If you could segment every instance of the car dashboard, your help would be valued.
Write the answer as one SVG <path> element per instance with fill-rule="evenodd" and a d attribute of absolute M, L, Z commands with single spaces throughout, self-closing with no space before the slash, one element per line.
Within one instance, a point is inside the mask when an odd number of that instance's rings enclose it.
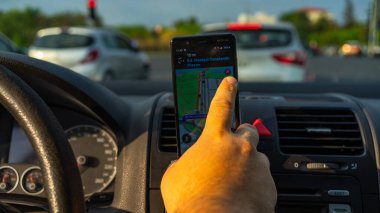
<path fill-rule="evenodd" d="M 87 202 L 89 206 L 98 206 L 109 205 L 113 198 L 114 181 L 117 170 L 117 160 L 119 147 L 121 139 L 117 136 L 122 134 L 116 129 L 111 127 L 99 118 L 83 111 L 65 106 L 52 104 L 50 108 L 55 115 L 62 126 L 76 158 L 78 168 L 81 174 L 83 188 Z M 5 199 L 17 202 L 19 197 L 21 201 L 24 196 L 32 197 L 34 201 L 37 201 L 39 207 L 46 208 L 46 196 L 42 176 L 42 172 L 36 155 L 30 142 L 23 129 L 6 114 L 3 115 L 3 125 L 8 127 L 8 134 L 2 133 L 5 137 L 3 139 L 2 153 L 4 153 L 0 170 L 1 183 L 0 192 L 5 194 Z"/>
<path fill-rule="evenodd" d="M 275 181 L 278 194 L 277 212 L 379 212 L 379 206 L 378 161 L 379 163 L 377 136 L 380 100 L 358 99 L 344 94 L 289 94 L 283 95 L 240 92 L 240 108 L 242 123 L 248 123 L 252 124 L 259 118 L 271 134 L 261 135 L 258 150 L 266 154 L 270 161 L 272 174 Z M 157 107 L 153 129 L 158 130 L 151 140 L 150 199 L 156 203 L 161 203 L 159 210 L 163 208 L 159 190 L 161 177 L 170 161 L 176 158 L 176 146 L 174 108 L 171 94 L 165 94 L 161 98 Z"/>
<path fill-rule="evenodd" d="M 342 93 L 324 93 L 322 89 L 317 88 L 312 92 L 297 90 L 291 92 L 272 87 L 265 89 L 259 85 L 249 84 L 241 84 L 239 97 L 241 118 L 242 123 L 252 123 L 260 119 L 270 133 L 261 136 L 258 150 L 266 154 L 271 164 L 271 171 L 276 184 L 278 195 L 277 212 L 379 212 L 379 174 L 380 160 L 378 142 L 380 130 L 380 97 L 368 97 L 368 93 L 352 96 L 350 92 Z M 36 73 L 18 73 L 22 78 L 43 98 L 55 115 L 65 131 L 76 158 L 81 175 L 88 209 L 108 208 L 134 212 L 165 212 L 160 190 L 161 177 L 171 162 L 177 158 L 176 134 L 173 96 L 168 82 L 157 83 L 145 82 L 114 82 L 102 86 L 77 75 L 71 80 L 58 73 L 44 75 Z M 1 108 L 0 113 L 1 138 L 0 199 L 5 202 L 29 210 L 48 209 L 39 166 L 31 147 L 22 131 L 5 110 Z M 146 89 L 159 88 L 150 93 Z M 304 83 L 304 88 L 310 87 Z"/>

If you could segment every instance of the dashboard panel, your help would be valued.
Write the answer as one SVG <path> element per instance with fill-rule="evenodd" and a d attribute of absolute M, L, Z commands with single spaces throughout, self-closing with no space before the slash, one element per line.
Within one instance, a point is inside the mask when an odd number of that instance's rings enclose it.
<path fill-rule="evenodd" d="M 372 119 L 380 117 L 380 113 L 376 100 L 355 98 L 341 94 L 255 94 L 241 91 L 240 100 L 242 123 L 252 123 L 259 118 L 272 133 L 260 138 L 259 150 L 267 155 L 271 163 L 271 169 L 278 191 L 278 204 L 276 212 L 332 212 L 337 209 L 348 210 L 345 212 L 372 212 L 379 209 L 379 176 L 377 170 L 378 161 L 377 144 L 377 126 Z M 148 145 L 147 153 L 148 198 L 150 212 L 165 212 L 160 192 L 160 183 L 162 175 L 171 161 L 177 159 L 175 139 L 173 98 L 171 93 L 163 93 L 154 97 L 138 96 L 128 96 L 120 97 L 126 103 L 131 105 L 130 111 L 134 116 L 129 120 L 137 125 L 123 133 L 82 107 L 52 102 L 50 107 L 66 132 L 76 157 L 79 169 L 97 171 L 88 173 L 83 179 L 88 204 L 95 206 L 107 206 L 111 204 L 115 191 L 120 185 L 116 180 L 124 172 L 117 163 L 119 155 L 124 156 L 121 152 L 124 146 L 119 135 L 129 135 L 125 139 L 132 142 L 137 139 L 139 143 Z M 45 195 L 41 181 L 41 175 L 35 155 L 24 133 L 17 125 L 13 125 L 9 150 L 9 160 L 0 166 L 0 192 L 4 188 L 6 193 L 17 196 L 30 196 L 44 204 Z M 308 145 L 290 143 L 289 136 L 292 141 L 310 142 L 313 148 L 324 147 L 324 150 L 314 149 L 315 153 L 303 152 Z M 147 127 L 138 123 L 142 116 L 146 118 Z M 147 131 L 149 136 L 142 140 L 136 138 Z M 292 135 L 303 129 L 305 131 L 297 139 Z M 287 122 L 285 126 L 294 128 L 283 128 L 281 122 Z M 298 149 L 289 150 L 287 146 L 294 146 Z M 81 168 L 81 164 L 86 165 L 87 161 L 89 168 Z M 139 154 L 144 153 L 144 149 L 139 148 Z M 10 186 L 1 186 L 5 181 Z M 284 131 L 292 131 L 284 135 Z M 335 143 L 333 148 L 329 143 Z"/>
<path fill-rule="evenodd" d="M 38 164 L 37 156 L 36 155 L 31 144 L 24 131 L 19 125 L 15 124 L 12 129 L 12 133 L 9 152 L 8 161 L 8 163 L 12 163 L 16 164 L 18 163 L 33 164 Z"/>
<path fill-rule="evenodd" d="M 240 107 L 242 123 L 252 123 L 259 118 L 270 131 L 270 135 L 260 137 L 259 150 L 267 155 L 271 164 L 271 171 L 275 181 L 278 193 L 278 203 L 276 212 L 379 212 L 379 183 L 377 147 L 377 141 L 372 132 L 374 131 L 369 122 L 368 116 L 373 118 L 379 116 L 366 114 L 364 110 L 366 105 L 362 100 L 341 94 L 316 94 L 312 95 L 296 94 L 255 94 L 242 92 L 240 96 Z M 175 128 L 173 100 L 171 94 L 167 93 L 161 97 L 156 109 L 152 128 L 159 130 L 152 135 L 151 148 L 150 200 L 152 204 L 156 205 L 153 212 L 163 212 L 164 207 L 159 192 L 161 177 L 172 160 L 176 159 L 175 132 L 167 132 L 171 128 Z M 171 119 L 172 123 L 168 124 Z"/>
<path fill-rule="evenodd" d="M 88 202 L 94 200 L 98 203 L 104 204 L 108 204 L 112 201 L 114 184 L 114 180 L 116 175 L 119 144 L 114 131 L 102 121 L 85 113 L 65 107 L 53 106 L 51 108 L 64 129 L 69 142 L 76 158 L 77 164 L 81 175 L 85 196 Z M 42 201 L 46 198 L 42 177 L 41 169 L 39 165 L 37 157 L 29 140 L 21 127 L 17 124 L 13 124 L 9 147 L 9 151 L 8 160 L 1 164 L 0 169 L 0 192 L 16 196 L 21 196 L 28 195 L 33 197 Z"/>

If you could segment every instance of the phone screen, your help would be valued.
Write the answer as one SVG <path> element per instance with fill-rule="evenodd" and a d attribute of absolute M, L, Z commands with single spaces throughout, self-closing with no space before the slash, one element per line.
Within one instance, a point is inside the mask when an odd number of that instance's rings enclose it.
<path fill-rule="evenodd" d="M 236 54 L 235 39 L 233 35 L 229 34 L 219 34 L 215 35 L 210 35 L 174 38 L 172 41 L 172 59 L 174 88 L 176 111 L 178 154 L 181 155 L 197 141 L 203 130 L 210 104 L 221 81 L 228 76 L 233 76 L 237 78 Z M 236 128 L 239 121 L 238 104 L 238 100 L 236 100 L 232 128 Z"/>

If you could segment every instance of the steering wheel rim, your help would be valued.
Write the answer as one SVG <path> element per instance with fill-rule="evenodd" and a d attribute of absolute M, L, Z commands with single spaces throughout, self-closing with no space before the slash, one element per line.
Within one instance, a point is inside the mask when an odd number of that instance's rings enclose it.
<path fill-rule="evenodd" d="M 68 143 L 62 128 L 53 114 L 39 95 L 27 84 L 22 79 L 5 67 L 0 64 L 0 103 L 14 118 L 24 130 L 33 146 L 41 166 L 45 188 L 48 199 L 50 212 L 58 213 L 59 212 L 85 212 L 83 190 L 80 175 L 76 165 L 75 157 Z"/>

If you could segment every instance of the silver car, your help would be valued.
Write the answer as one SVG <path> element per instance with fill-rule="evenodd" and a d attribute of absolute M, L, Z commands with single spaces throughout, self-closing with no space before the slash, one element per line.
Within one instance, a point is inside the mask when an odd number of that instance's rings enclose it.
<path fill-rule="evenodd" d="M 68 68 L 96 81 L 103 81 L 123 79 L 146 79 L 149 75 L 150 64 L 148 56 L 137 48 L 133 41 L 115 31 L 96 28 L 66 27 L 62 28 L 49 28 L 38 31 L 37 36 L 33 44 L 29 49 L 28 55 L 32 57 L 51 62 Z"/>
<path fill-rule="evenodd" d="M 240 23 L 222 23 L 205 25 L 203 29 L 204 33 L 218 33 L 229 32 L 235 35 L 237 43 L 237 51 L 239 74 L 239 81 L 253 81 L 276 82 L 301 82 L 309 80 L 305 67 L 306 63 L 306 54 L 302 46 L 297 32 L 292 25 L 284 23 L 268 24 L 238 22 Z"/>

